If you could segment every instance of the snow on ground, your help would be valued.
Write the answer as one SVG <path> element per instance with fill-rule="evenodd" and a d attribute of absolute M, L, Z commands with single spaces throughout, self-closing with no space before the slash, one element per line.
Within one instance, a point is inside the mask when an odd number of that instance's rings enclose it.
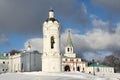
<path fill-rule="evenodd" d="M 97 76 L 94 76 L 90 74 L 83 73 L 77 72 L 68 72 L 56 73 L 52 73 L 38 72 L 25 72 L 21 73 L 6 73 L 0 74 L 0 80 L 120 80 L 120 73 L 113 73 L 105 74 L 106 73 L 102 74 L 104 73 L 98 74 L 95 75 Z"/>

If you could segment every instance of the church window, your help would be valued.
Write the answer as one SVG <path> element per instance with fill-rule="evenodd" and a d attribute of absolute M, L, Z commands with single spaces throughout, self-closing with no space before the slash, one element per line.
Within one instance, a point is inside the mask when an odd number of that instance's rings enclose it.
<path fill-rule="evenodd" d="M 78 71 L 80 71 L 80 67 L 78 65 L 77 70 Z"/>
<path fill-rule="evenodd" d="M 69 49 L 68 47 L 68 51 L 69 53 Z"/>
<path fill-rule="evenodd" d="M 5 64 L 4 60 L 3 63 L 4 64 Z"/>
<path fill-rule="evenodd" d="M 64 60 L 67 61 L 67 59 Z"/>
<path fill-rule="evenodd" d="M 84 73 L 84 69 L 83 67 L 83 71 Z"/>
<path fill-rule="evenodd" d="M 73 62 L 73 59 L 70 59 L 71 62 Z"/>
<path fill-rule="evenodd" d="M 23 70 L 23 62 L 21 65 L 21 69 Z"/>
<path fill-rule="evenodd" d="M 78 62 L 78 58 L 76 61 Z"/>
<path fill-rule="evenodd" d="M 100 71 L 98 67 L 97 70 L 98 73 Z"/>
<path fill-rule="evenodd" d="M 55 39 L 54 41 L 54 36 L 52 36 L 51 39 L 51 49 L 55 48 L 54 47 Z"/>

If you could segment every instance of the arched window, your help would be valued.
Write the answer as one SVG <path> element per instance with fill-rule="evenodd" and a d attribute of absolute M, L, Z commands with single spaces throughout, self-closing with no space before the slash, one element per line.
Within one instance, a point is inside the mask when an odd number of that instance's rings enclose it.
<path fill-rule="evenodd" d="M 100 71 L 98 67 L 97 70 L 98 73 Z"/>
<path fill-rule="evenodd" d="M 54 47 L 54 42 L 55 44 L 54 37 L 53 35 L 51 38 L 51 49 L 55 48 Z"/>
<path fill-rule="evenodd" d="M 80 67 L 78 65 L 77 70 L 78 71 L 80 71 Z"/>
<path fill-rule="evenodd" d="M 68 51 L 69 53 L 69 49 L 68 47 Z"/>

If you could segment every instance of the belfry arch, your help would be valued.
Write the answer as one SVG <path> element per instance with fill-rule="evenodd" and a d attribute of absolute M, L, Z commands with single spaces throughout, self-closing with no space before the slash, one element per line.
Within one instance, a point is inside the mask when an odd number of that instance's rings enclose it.
<path fill-rule="evenodd" d="M 54 47 L 55 39 L 54 41 L 54 36 L 51 36 L 51 49 L 55 48 Z"/>

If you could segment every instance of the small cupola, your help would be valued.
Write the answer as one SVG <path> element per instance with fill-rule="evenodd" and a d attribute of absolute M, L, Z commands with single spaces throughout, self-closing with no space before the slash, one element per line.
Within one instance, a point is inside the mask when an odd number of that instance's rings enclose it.
<path fill-rule="evenodd" d="M 46 22 L 50 21 L 54 22 L 55 21 L 59 22 L 56 18 L 55 20 L 54 14 L 54 10 L 51 8 L 49 11 L 49 16 L 46 21 Z"/>
<path fill-rule="evenodd" d="M 30 42 L 28 42 L 27 47 L 27 51 L 30 51 L 31 50 L 31 46 Z"/>
<path fill-rule="evenodd" d="M 49 11 L 49 18 L 54 18 L 54 10 L 51 8 Z"/>

